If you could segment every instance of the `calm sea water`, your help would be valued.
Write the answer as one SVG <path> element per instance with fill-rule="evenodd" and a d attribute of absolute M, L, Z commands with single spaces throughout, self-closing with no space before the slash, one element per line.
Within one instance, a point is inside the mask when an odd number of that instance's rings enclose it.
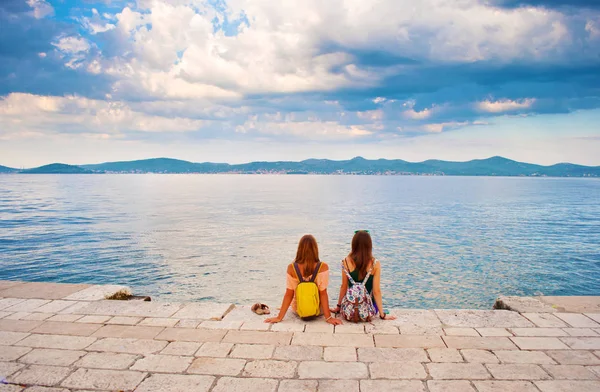
<path fill-rule="evenodd" d="M 305 233 L 313 233 L 319 242 L 322 261 L 329 263 L 332 270 L 330 297 L 337 298 L 341 276 L 339 262 L 349 251 L 351 238 L 355 229 L 369 229 L 374 239 L 374 253 L 382 263 L 385 306 L 411 308 L 490 308 L 498 295 L 600 295 L 600 180 L 584 179 L 449 177 L 194 175 L 0 175 L 0 279 L 131 285 L 136 293 L 172 301 L 219 301 L 239 303 L 265 302 L 277 306 L 284 292 L 286 265 L 293 259 L 298 239 Z"/>

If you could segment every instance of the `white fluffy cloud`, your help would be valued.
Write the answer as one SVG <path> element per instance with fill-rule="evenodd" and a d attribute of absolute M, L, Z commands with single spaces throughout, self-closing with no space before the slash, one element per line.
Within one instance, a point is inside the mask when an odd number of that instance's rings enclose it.
<path fill-rule="evenodd" d="M 74 96 L 59 97 L 34 95 L 21 93 L 12 93 L 0 99 L 0 139 L 9 139 L 56 133 L 68 133 L 72 132 L 120 138 L 126 136 L 128 132 L 181 132 L 201 130 L 207 122 L 193 119 L 176 117 L 166 117 L 148 114 L 132 109 L 128 104 L 121 102 L 110 102 Z"/>

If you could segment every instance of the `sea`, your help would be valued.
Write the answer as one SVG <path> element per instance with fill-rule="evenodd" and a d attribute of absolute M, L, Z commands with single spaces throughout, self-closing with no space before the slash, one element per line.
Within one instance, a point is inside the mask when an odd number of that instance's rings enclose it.
<path fill-rule="evenodd" d="M 286 266 L 294 259 L 299 238 L 308 232 L 317 238 L 321 260 L 329 264 L 331 275 L 329 289 L 330 304 L 336 304 L 341 277 L 340 261 L 348 254 L 355 229 L 369 230 L 374 242 L 374 256 L 381 262 L 384 305 L 391 308 L 455 308 L 490 309 L 499 295 L 600 295 L 600 180 L 577 178 L 537 178 L 390 176 L 139 174 L 42 175 L 0 174 L 0 280 L 9 280 L 128 285 L 138 294 L 162 301 L 206 301 L 245 304 L 261 302 L 278 307 L 284 294 Z"/>

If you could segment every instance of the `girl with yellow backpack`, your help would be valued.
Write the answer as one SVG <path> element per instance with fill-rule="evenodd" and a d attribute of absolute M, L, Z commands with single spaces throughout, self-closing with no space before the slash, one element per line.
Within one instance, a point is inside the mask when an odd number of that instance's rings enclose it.
<path fill-rule="evenodd" d="M 323 314 L 326 322 L 335 325 L 342 324 L 341 320 L 334 318 L 330 311 L 327 290 L 329 279 L 329 268 L 327 264 L 319 261 L 317 241 L 312 235 L 305 235 L 300 239 L 296 257 L 293 263 L 287 266 L 287 275 L 286 292 L 283 299 L 279 315 L 264 321 L 268 323 L 277 323 L 283 320 L 287 311 L 290 306 L 304 321 L 316 318 Z"/>

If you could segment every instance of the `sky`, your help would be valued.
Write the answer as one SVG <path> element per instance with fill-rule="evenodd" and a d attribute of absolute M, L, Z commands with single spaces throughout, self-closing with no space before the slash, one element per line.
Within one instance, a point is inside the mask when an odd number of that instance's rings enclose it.
<path fill-rule="evenodd" d="M 163 157 L 187 160 L 238 163 L 260 160 L 300 160 L 310 158 L 348 159 L 357 156 L 418 161 L 437 159 L 462 161 L 499 155 L 521 161 L 544 164 L 567 162 L 600 166 L 600 0 L 223 0 L 1 0 L 0 5 L 0 166 L 32 167 L 55 162 L 78 164 Z"/>

